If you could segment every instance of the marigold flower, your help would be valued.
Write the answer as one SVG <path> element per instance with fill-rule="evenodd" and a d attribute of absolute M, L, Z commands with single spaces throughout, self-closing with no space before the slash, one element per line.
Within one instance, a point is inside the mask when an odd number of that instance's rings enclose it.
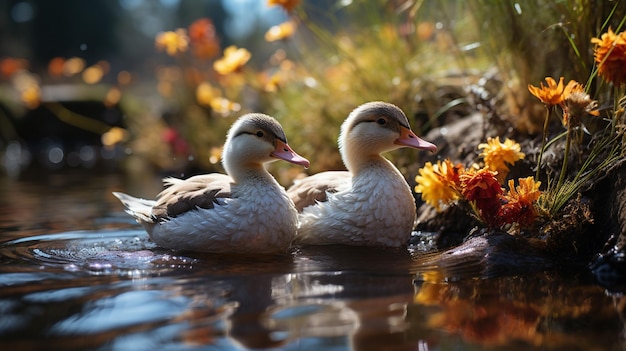
<path fill-rule="evenodd" d="M 186 51 L 190 42 L 185 29 L 180 28 L 175 31 L 162 32 L 158 34 L 155 40 L 155 46 L 160 50 L 165 50 L 169 56 L 174 56 L 179 52 L 181 53 Z"/>
<path fill-rule="evenodd" d="M 509 190 L 503 197 L 505 202 L 500 210 L 499 216 L 502 223 L 517 223 L 522 227 L 528 227 L 532 225 L 536 219 L 538 212 L 535 206 L 535 202 L 539 199 L 541 192 L 539 189 L 541 182 L 535 182 L 533 177 L 519 178 L 519 184 L 516 188 L 513 180 L 508 180 Z"/>
<path fill-rule="evenodd" d="M 594 51 L 594 55 L 595 61 L 598 66 L 598 74 L 607 81 L 611 82 L 617 86 L 626 83 L 626 58 L 626 30 L 616 35 L 610 27 L 607 33 L 602 34 L 600 38 L 592 38 L 591 43 L 596 44 Z"/>
<path fill-rule="evenodd" d="M 560 77 L 558 85 L 554 79 L 550 77 L 546 77 L 547 86 L 545 86 L 540 81 L 540 87 L 536 87 L 529 84 L 528 87 L 530 93 L 539 99 L 546 105 L 550 106 L 563 104 L 567 95 L 579 84 L 572 80 L 565 86 L 563 84 L 564 78 Z"/>
<path fill-rule="evenodd" d="M 285 39 L 291 37 L 295 33 L 296 25 L 293 21 L 288 21 L 278 25 L 272 26 L 265 34 L 265 41 L 271 42 Z"/>
<path fill-rule="evenodd" d="M 276 5 L 280 6 L 288 12 L 292 10 L 299 4 L 300 0 L 268 0 L 268 5 L 270 6 L 274 6 Z"/>
<path fill-rule="evenodd" d="M 502 144 L 498 137 L 494 138 L 488 138 L 487 143 L 482 143 L 478 145 L 478 149 L 483 149 L 482 153 L 479 155 L 483 157 L 487 169 L 498 172 L 497 177 L 501 184 L 503 183 L 509 170 L 509 165 L 512 165 L 516 162 L 525 157 L 525 154 L 521 152 L 521 146 L 516 142 L 508 138 Z"/>
<path fill-rule="evenodd" d="M 474 201 L 486 199 L 489 200 L 499 198 L 497 197 L 503 193 L 503 190 L 495 176 L 497 173 L 486 168 L 483 168 L 478 170 L 467 172 L 461 175 L 460 174 L 461 188 L 461 193 L 468 201 Z"/>
<path fill-rule="evenodd" d="M 209 59 L 218 55 L 220 47 L 215 28 L 212 21 L 207 18 L 202 18 L 195 21 L 188 27 L 189 35 L 189 39 L 195 56 L 200 59 Z"/>
<path fill-rule="evenodd" d="M 461 186 L 461 192 L 462 196 L 473 204 L 480 218 L 488 225 L 493 226 L 498 223 L 497 216 L 499 210 L 501 206 L 500 197 L 503 193 L 502 187 L 496 177 L 497 173 L 486 168 L 478 170 L 466 172 L 460 176 Z"/>
<path fill-rule="evenodd" d="M 431 162 L 427 162 L 419 171 L 419 175 L 415 177 L 417 184 L 414 191 L 421 194 L 423 200 L 428 204 L 436 208 L 437 211 L 441 211 L 442 207 L 449 204 L 460 197 L 459 191 L 460 179 L 460 175 L 463 171 L 463 167 L 459 164 L 453 165 L 451 161 L 446 159 L 443 163 L 439 161 L 434 166 Z"/>
<path fill-rule="evenodd" d="M 214 62 L 213 68 L 220 74 L 225 75 L 238 71 L 250 60 L 251 56 L 250 52 L 244 48 L 238 48 L 235 46 L 228 46 L 224 51 L 224 57 Z"/>
<path fill-rule="evenodd" d="M 529 177 L 523 178 L 518 179 L 519 184 L 516 188 L 512 179 L 508 181 L 509 190 L 504 197 L 509 201 L 513 201 L 524 202 L 529 204 L 533 203 L 539 199 L 541 192 L 539 189 L 541 182 L 539 181 L 535 181 L 533 177 Z"/>

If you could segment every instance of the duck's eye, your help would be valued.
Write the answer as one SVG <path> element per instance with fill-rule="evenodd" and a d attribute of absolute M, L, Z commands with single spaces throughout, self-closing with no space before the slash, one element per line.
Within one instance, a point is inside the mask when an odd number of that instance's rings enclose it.
<path fill-rule="evenodd" d="M 256 134 L 257 137 L 263 137 L 264 135 L 263 131 L 257 131 Z"/>
<path fill-rule="evenodd" d="M 384 118 L 378 118 L 376 121 L 376 123 L 382 126 L 386 125 L 387 124 L 387 120 Z"/>

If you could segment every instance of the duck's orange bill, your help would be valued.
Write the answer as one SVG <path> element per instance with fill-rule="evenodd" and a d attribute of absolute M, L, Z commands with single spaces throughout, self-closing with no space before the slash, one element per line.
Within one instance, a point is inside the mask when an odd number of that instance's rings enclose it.
<path fill-rule="evenodd" d="M 304 166 L 306 168 L 310 167 L 310 162 L 305 158 L 299 155 L 290 148 L 288 144 L 285 143 L 280 140 L 276 140 L 276 146 L 274 150 L 271 154 L 271 156 L 284 160 L 288 162 Z"/>
<path fill-rule="evenodd" d="M 411 130 L 405 127 L 401 127 L 401 133 L 400 138 L 396 139 L 395 144 L 414 148 L 428 150 L 434 153 L 437 151 L 437 147 L 433 144 L 420 138 Z"/>

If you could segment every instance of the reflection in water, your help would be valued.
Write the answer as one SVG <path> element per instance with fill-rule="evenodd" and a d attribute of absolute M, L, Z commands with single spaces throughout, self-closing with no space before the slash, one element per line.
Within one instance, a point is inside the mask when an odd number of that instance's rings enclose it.
<path fill-rule="evenodd" d="M 416 252 L 332 246 L 295 248 L 289 256 L 236 256 L 172 252 L 156 247 L 138 225 L 129 220 L 109 192 L 129 188 L 120 178 L 103 176 L 17 183 L 0 180 L 0 295 L 0 350 L 24 349 L 103 350 L 265 349 L 290 350 L 464 350 L 489 348 L 510 350 L 543 349 L 581 349 L 588 350 L 623 349 L 625 302 L 621 295 L 608 296 L 582 274 L 537 273 L 485 275 L 482 266 L 464 266 L 461 261 L 445 273 L 436 267 L 423 265 L 430 257 Z M 156 191 L 136 192 L 151 195 Z"/>
<path fill-rule="evenodd" d="M 460 336 L 465 342 L 489 347 L 510 345 L 521 342 L 525 345 L 546 348 L 594 350 L 603 350 L 607 348 L 606 339 L 597 338 L 601 335 L 619 335 L 624 326 L 600 287 L 588 285 L 576 275 L 549 273 L 539 273 L 522 277 L 504 277 L 488 279 L 470 279 L 455 281 L 446 281 L 438 271 L 430 271 L 422 274 L 421 281 L 416 281 L 416 292 L 413 307 L 418 314 L 429 310 L 425 323 L 426 327 L 443 330 L 447 333 Z"/>

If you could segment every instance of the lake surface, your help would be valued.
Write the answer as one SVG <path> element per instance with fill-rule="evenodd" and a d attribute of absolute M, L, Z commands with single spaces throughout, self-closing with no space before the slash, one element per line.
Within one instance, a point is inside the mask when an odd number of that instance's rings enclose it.
<path fill-rule="evenodd" d="M 444 273 L 420 266 L 420 248 L 412 247 L 407 250 L 382 250 L 331 246 L 295 248 L 290 255 L 264 257 L 215 255 L 174 252 L 156 247 L 137 223 L 123 212 L 122 206 L 110 193 L 115 190 L 151 198 L 162 188 L 157 178 L 129 179 L 117 174 L 75 172 L 15 179 L 0 178 L 0 350 L 236 350 L 259 349 L 288 350 L 514 350 L 542 349 L 559 350 L 626 350 L 623 313 L 626 302 L 620 293 L 611 293 L 594 283 L 586 269 L 560 269 L 521 275 L 512 273 L 489 279 L 468 276 L 446 277 Z"/>

